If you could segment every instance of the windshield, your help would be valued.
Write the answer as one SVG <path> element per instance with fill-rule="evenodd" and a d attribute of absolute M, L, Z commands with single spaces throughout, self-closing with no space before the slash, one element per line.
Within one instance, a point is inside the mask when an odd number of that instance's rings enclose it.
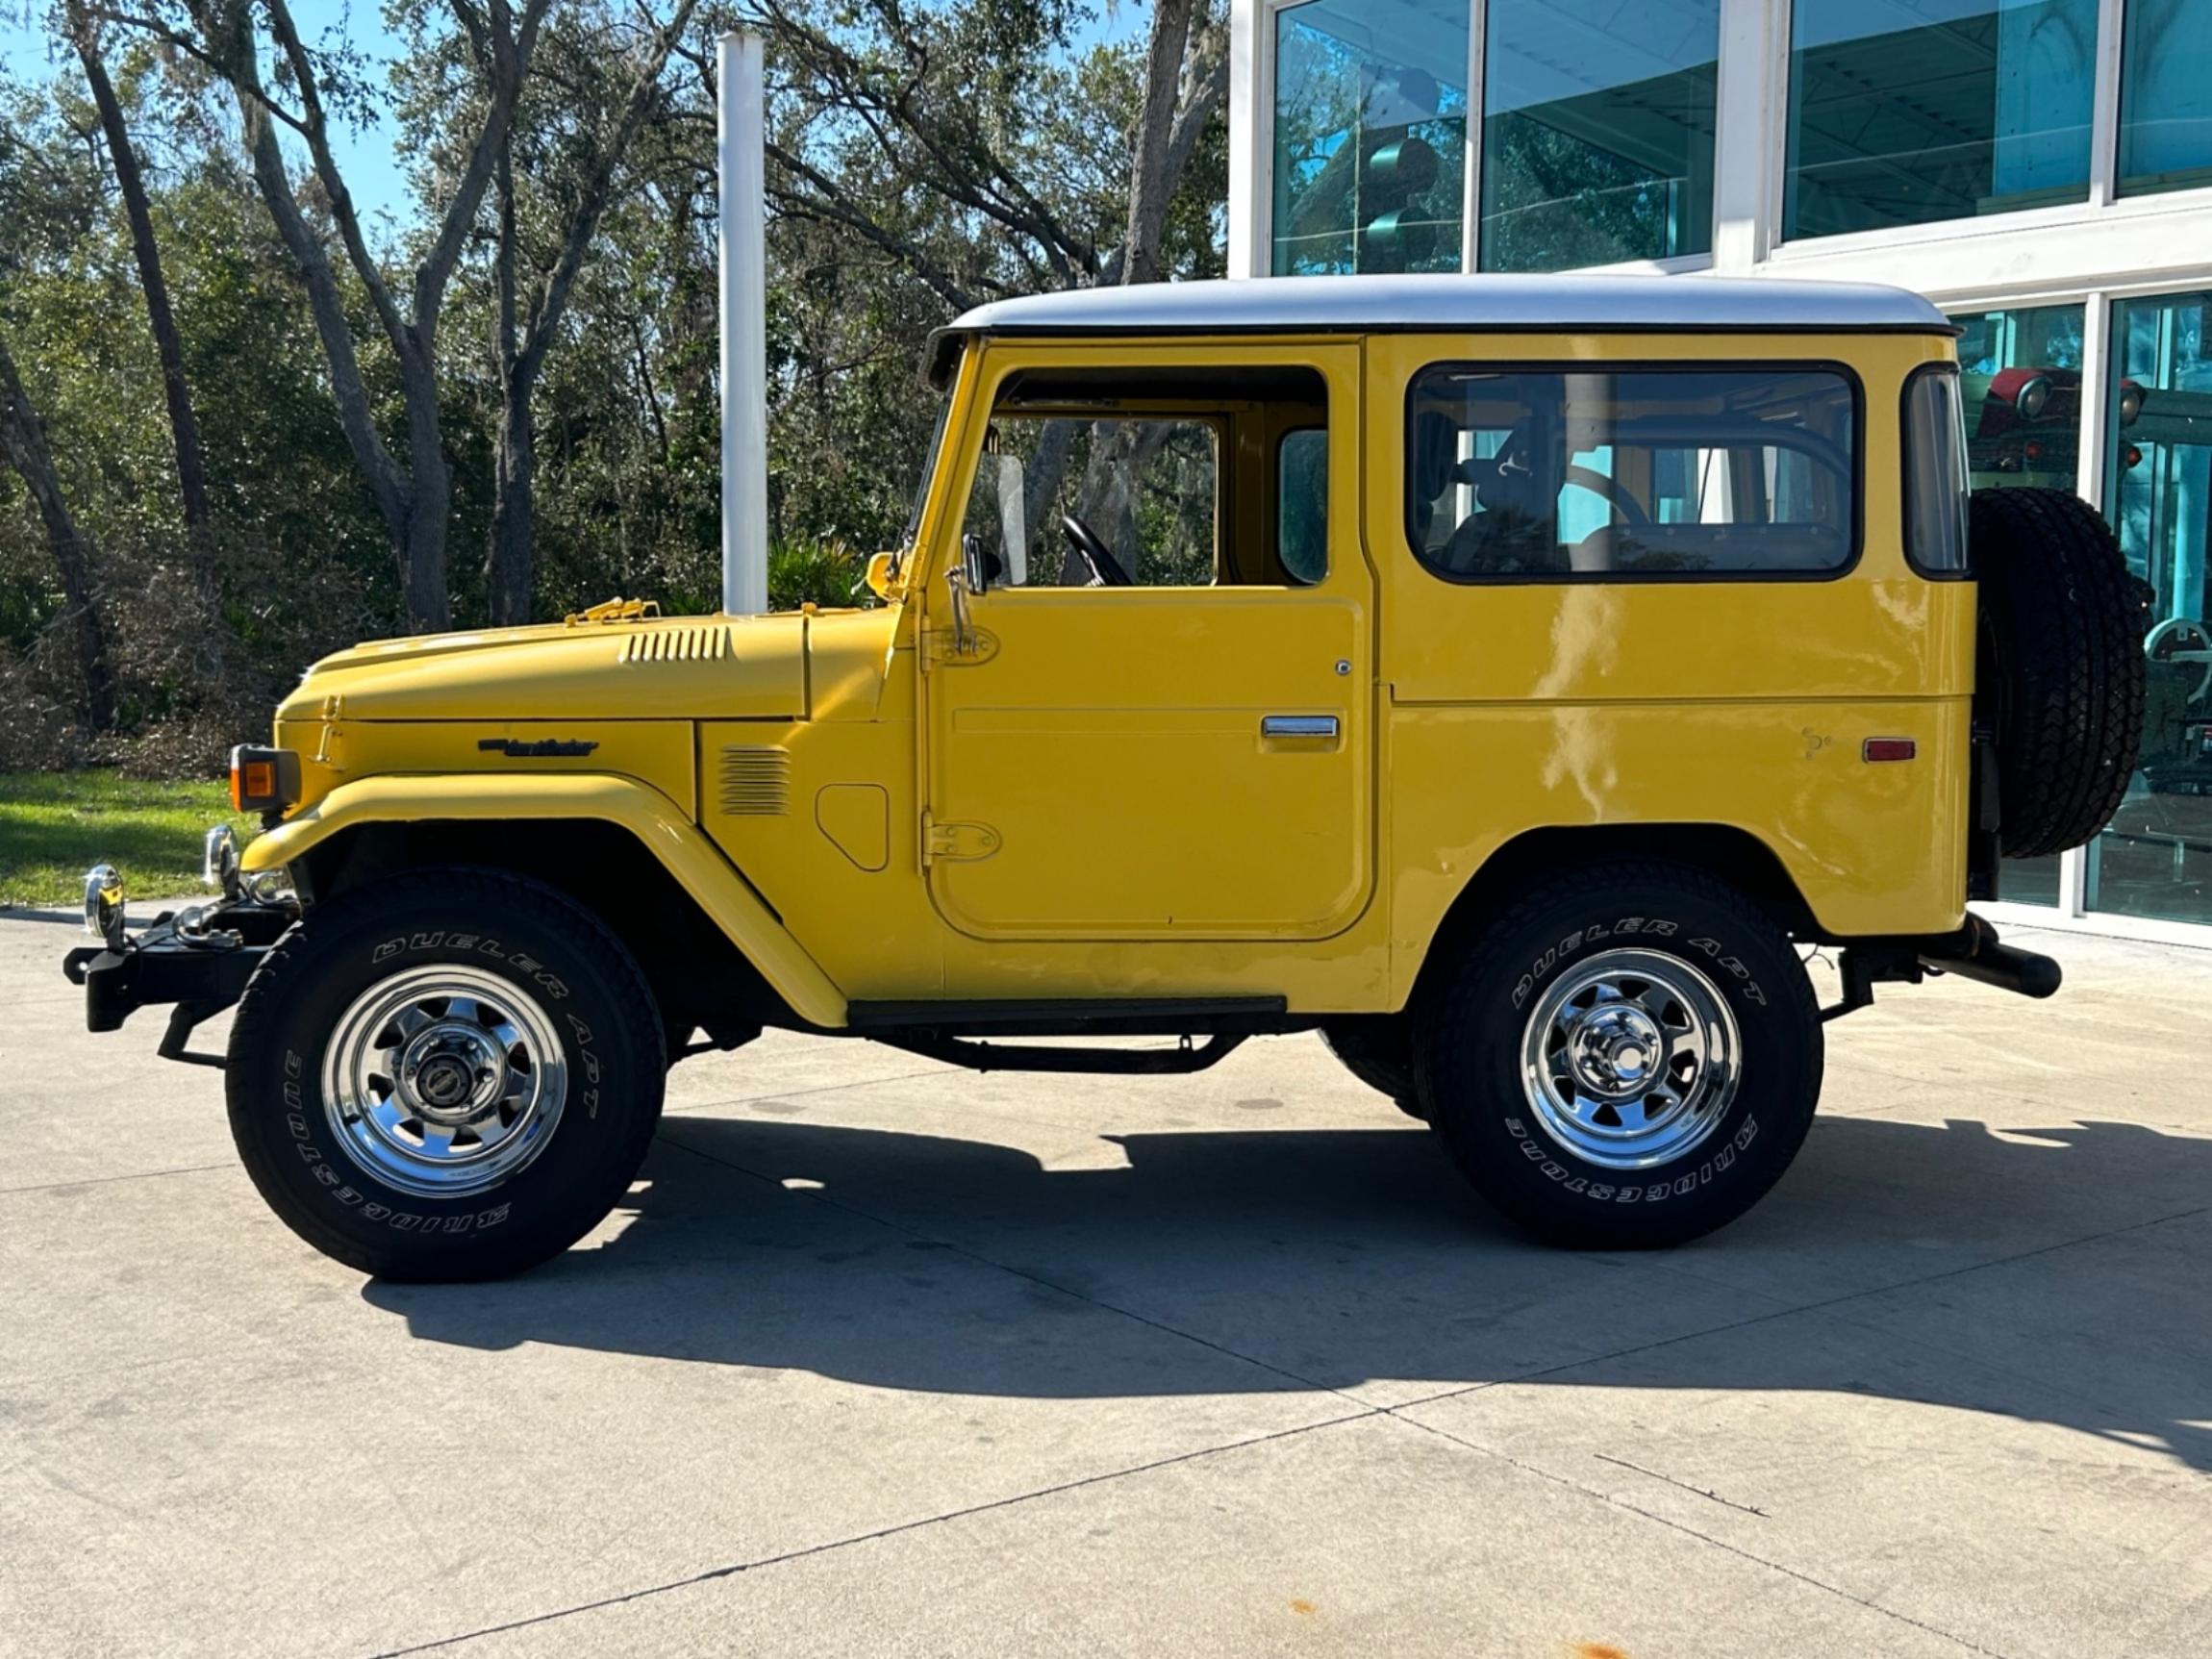
<path fill-rule="evenodd" d="M 894 577 L 901 572 L 917 536 L 919 520 L 938 464 L 948 421 L 950 399 L 948 395 L 941 395 L 932 436 L 914 492 L 910 515 L 894 553 L 892 569 Z"/>

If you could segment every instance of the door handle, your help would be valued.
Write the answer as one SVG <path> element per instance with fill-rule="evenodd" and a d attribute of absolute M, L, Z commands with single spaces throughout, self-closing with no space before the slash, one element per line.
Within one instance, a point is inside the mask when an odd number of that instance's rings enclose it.
<path fill-rule="evenodd" d="M 1261 718 L 1261 734 L 1264 739 L 1335 739 L 1340 735 L 1340 721 L 1337 716 L 1306 716 L 1271 715 Z"/>

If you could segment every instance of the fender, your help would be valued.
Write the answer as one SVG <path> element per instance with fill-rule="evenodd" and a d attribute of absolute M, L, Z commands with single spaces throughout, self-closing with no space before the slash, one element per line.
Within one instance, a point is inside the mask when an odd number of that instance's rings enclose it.
<path fill-rule="evenodd" d="M 664 793 L 634 779 L 610 774 L 570 772 L 523 777 L 501 775 L 492 788 L 482 775 L 390 774 L 341 784 L 312 807 L 245 844 L 239 865 L 248 874 L 278 869 L 333 836 L 364 823 L 465 819 L 597 819 L 619 825 L 637 837 L 804 1021 L 832 1030 L 847 1025 L 846 998 L 686 813 Z"/>

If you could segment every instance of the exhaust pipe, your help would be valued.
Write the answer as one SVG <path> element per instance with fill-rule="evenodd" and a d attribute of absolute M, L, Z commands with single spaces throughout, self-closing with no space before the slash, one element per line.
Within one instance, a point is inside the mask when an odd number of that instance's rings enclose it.
<path fill-rule="evenodd" d="M 2002 943 L 1996 929 L 1981 917 L 1972 915 L 1956 933 L 1923 946 L 1919 954 L 1920 965 L 1929 971 L 1954 974 L 2033 998 L 2048 998 L 2060 988 L 2063 976 L 2060 965 L 2050 958 Z"/>

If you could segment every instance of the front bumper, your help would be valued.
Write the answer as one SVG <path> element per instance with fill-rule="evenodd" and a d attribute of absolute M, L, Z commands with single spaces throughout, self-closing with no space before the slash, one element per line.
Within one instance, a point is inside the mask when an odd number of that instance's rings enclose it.
<path fill-rule="evenodd" d="M 138 935 L 123 937 L 120 943 L 83 946 L 67 951 L 62 968 L 67 979 L 85 988 L 87 1028 L 94 1033 L 117 1030 L 138 1008 L 166 1004 L 171 1010 L 168 1025 L 158 1050 L 162 1057 L 221 1065 L 219 1059 L 189 1053 L 184 1046 L 195 1025 L 237 1003 L 260 960 L 298 917 L 297 904 L 289 900 L 263 902 L 241 897 L 163 914 Z"/>

